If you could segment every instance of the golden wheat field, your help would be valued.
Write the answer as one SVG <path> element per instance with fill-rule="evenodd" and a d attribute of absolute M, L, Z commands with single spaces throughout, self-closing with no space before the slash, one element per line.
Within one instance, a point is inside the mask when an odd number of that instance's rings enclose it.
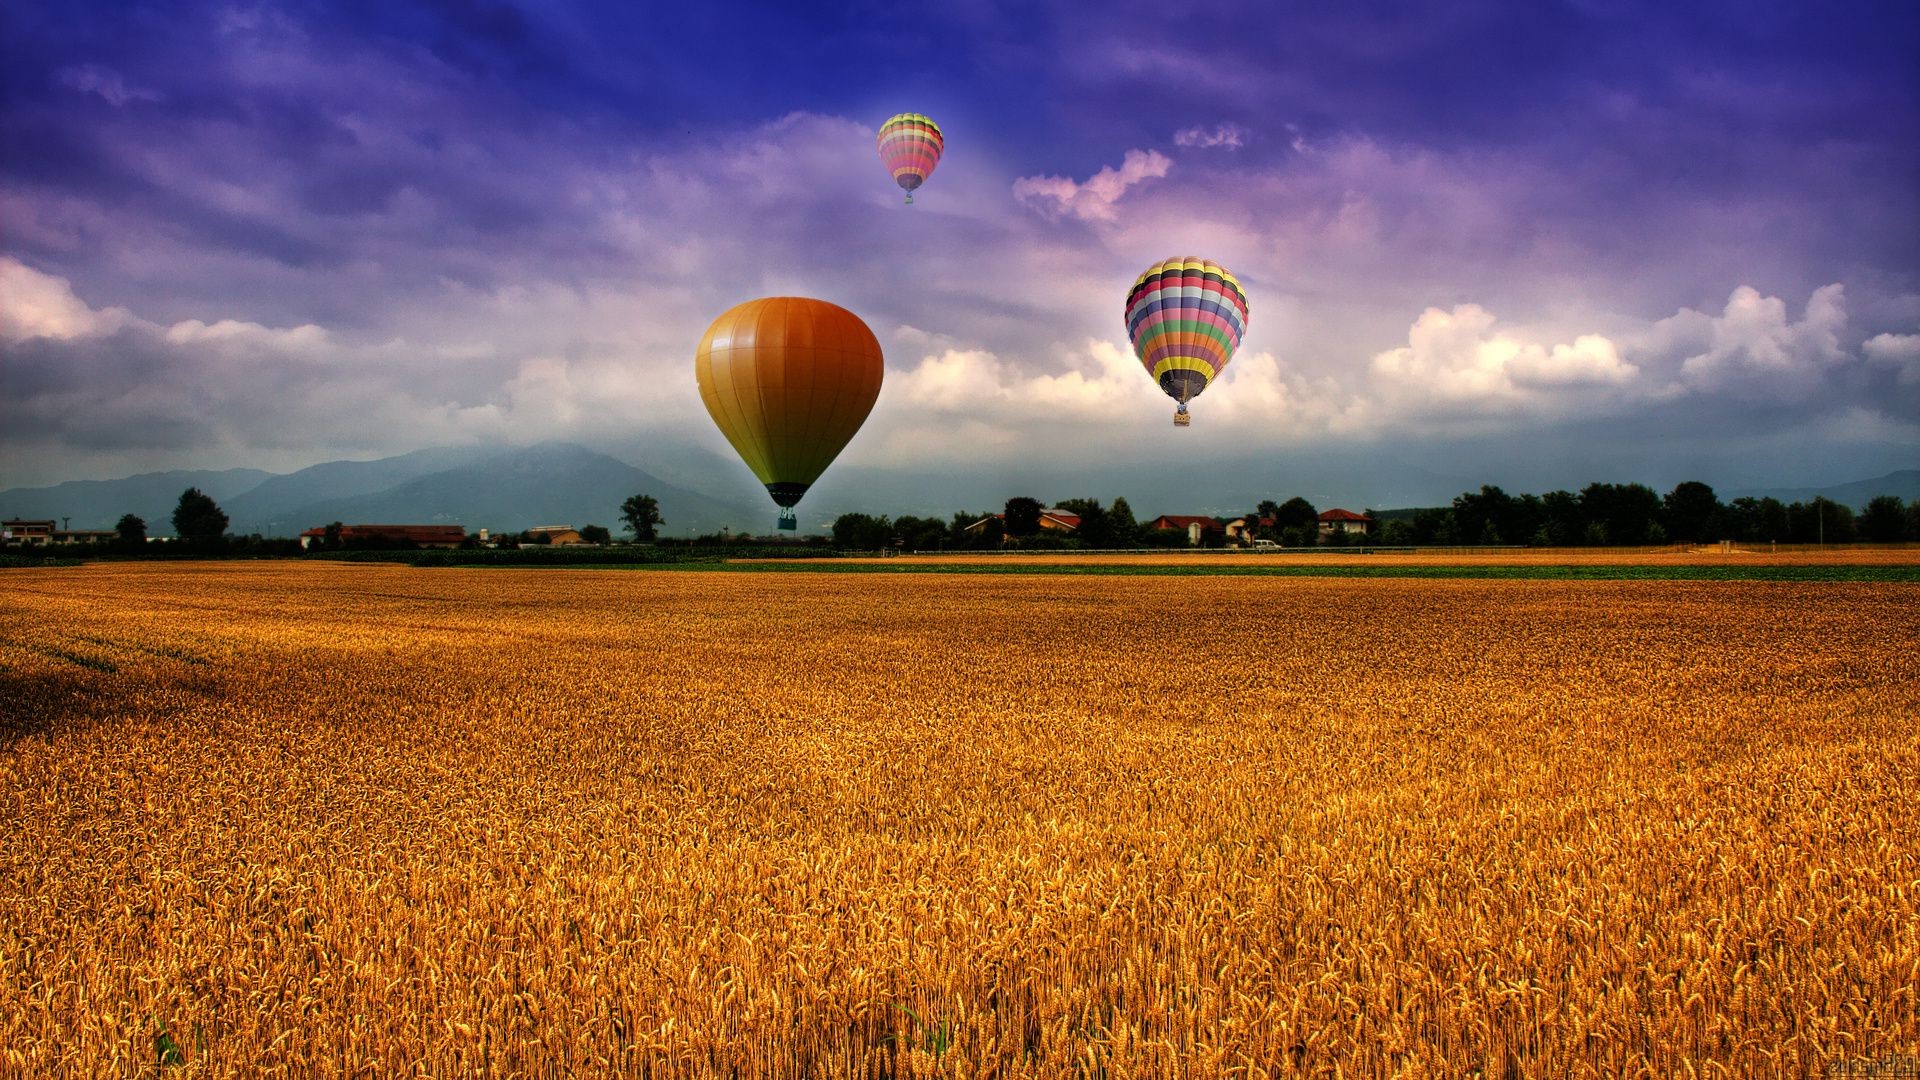
<path fill-rule="evenodd" d="M 1920 798 L 1920 585 L 1862 583 L 1502 581 L 412 569 L 399 566 L 223 563 L 0 570 L 0 1073 L 16 1076 L 1816 1077 L 1909 1067 L 1920 1053 Z"/>

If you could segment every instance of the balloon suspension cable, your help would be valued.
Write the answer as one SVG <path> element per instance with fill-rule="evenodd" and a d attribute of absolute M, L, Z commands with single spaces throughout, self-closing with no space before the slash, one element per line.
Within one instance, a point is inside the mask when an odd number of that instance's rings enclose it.
<path fill-rule="evenodd" d="M 797 531 L 797 515 L 792 507 L 783 507 L 778 522 L 778 529 L 788 531 Z"/>
<path fill-rule="evenodd" d="M 1176 427 L 1186 427 L 1191 425 L 1191 415 L 1189 414 L 1185 403 L 1180 403 L 1174 415 L 1173 422 Z"/>

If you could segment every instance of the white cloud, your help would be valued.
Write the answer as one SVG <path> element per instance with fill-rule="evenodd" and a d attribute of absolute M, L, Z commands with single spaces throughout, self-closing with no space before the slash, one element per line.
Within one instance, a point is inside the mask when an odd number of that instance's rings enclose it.
<path fill-rule="evenodd" d="M 127 313 L 120 309 L 94 310 L 76 295 L 67 279 L 43 273 L 11 257 L 0 256 L 0 340 L 18 342 L 37 337 L 67 339 L 110 332 L 126 320 Z"/>
<path fill-rule="evenodd" d="M 1866 341 L 1862 347 L 1863 355 L 1873 363 L 1893 369 L 1901 386 L 1920 386 L 1920 334 L 1904 334 L 1882 333 Z"/>
<path fill-rule="evenodd" d="M 1223 123 L 1210 130 L 1196 126 L 1179 131 L 1174 136 L 1174 143 L 1180 147 L 1240 149 L 1244 144 L 1246 131 L 1236 125 Z"/>
<path fill-rule="evenodd" d="M 1090 221 L 1113 221 L 1116 217 L 1115 205 L 1129 188 L 1148 179 L 1166 176 L 1172 165 L 1171 159 L 1155 150 L 1127 150 L 1120 168 L 1105 167 L 1084 182 L 1076 182 L 1067 177 L 1051 176 L 1024 177 L 1013 182 L 1012 191 L 1017 199 L 1050 215 L 1068 214 Z"/>
<path fill-rule="evenodd" d="M 1491 411 L 1509 411 L 1526 404 L 1545 404 L 1550 392 L 1630 385 L 1638 374 L 1637 366 L 1622 359 L 1616 343 L 1598 334 L 1579 335 L 1572 343 L 1541 344 L 1497 328 L 1495 314 L 1471 302 L 1446 311 L 1429 307 L 1409 329 L 1409 344 L 1375 355 L 1370 371 L 1387 398 L 1413 414 L 1424 411 L 1426 405 L 1452 406 L 1465 404 Z"/>
<path fill-rule="evenodd" d="M 1790 322 L 1784 302 L 1744 285 L 1734 289 L 1721 315 L 1712 317 L 1688 308 L 1655 325 L 1655 339 L 1679 347 L 1684 356 L 1679 365 L 1678 381 L 1691 391 L 1760 399 L 1788 399 L 1808 393 L 1820 383 L 1825 371 L 1850 359 L 1838 341 L 1847 321 L 1842 285 L 1832 284 L 1817 289 L 1809 299 L 1801 321 Z"/>

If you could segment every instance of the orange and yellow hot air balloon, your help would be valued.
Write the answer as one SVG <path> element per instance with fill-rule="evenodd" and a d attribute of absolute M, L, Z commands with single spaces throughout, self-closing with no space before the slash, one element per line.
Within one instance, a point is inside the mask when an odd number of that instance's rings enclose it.
<path fill-rule="evenodd" d="M 917 113 L 901 113 L 892 117 L 883 124 L 876 136 L 876 144 L 880 157 L 897 184 L 907 192 L 905 203 L 913 203 L 913 192 L 925 182 L 935 168 L 944 150 L 944 137 L 939 125 L 927 116 Z"/>
<path fill-rule="evenodd" d="M 726 311 L 712 323 L 696 349 L 695 370 L 702 399 L 718 427 L 782 509 L 778 527 L 789 530 L 798 527 L 793 507 L 858 431 L 876 401 L 883 377 L 883 355 L 876 337 L 860 318 L 833 303 L 801 297 L 773 297 L 747 301 Z"/>

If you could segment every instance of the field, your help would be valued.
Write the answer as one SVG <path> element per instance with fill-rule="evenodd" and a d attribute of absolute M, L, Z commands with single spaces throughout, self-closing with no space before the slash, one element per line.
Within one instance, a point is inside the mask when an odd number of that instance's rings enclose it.
<path fill-rule="evenodd" d="M 463 569 L 225 562 L 0 571 L 0 1076 L 359 1076 L 1894 1076 L 1920 1058 L 1920 586 L 1904 581 L 1609 581 Z"/>

